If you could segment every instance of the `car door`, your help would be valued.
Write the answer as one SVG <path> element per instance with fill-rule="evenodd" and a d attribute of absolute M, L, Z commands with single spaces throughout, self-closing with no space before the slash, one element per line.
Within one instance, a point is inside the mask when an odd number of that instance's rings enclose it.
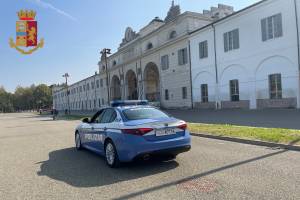
<path fill-rule="evenodd" d="M 107 110 L 108 109 L 104 109 L 100 111 L 99 110 L 98 116 L 92 121 L 91 126 L 92 140 L 90 144 L 92 148 L 96 150 L 96 151 L 103 152 L 103 145 L 105 137 L 105 126 L 102 122 L 104 117 L 105 117 Z"/>
<path fill-rule="evenodd" d="M 96 146 L 93 146 L 101 151 L 104 151 L 104 142 L 107 135 L 107 130 L 111 128 L 112 122 L 115 121 L 116 116 L 116 111 L 112 108 L 107 108 L 109 109 L 105 109 L 99 123 L 97 123 L 93 124 L 94 129 L 94 133 L 98 135 L 96 137 L 95 135 L 95 140 L 93 144 Z"/>
<path fill-rule="evenodd" d="M 81 127 L 80 132 L 81 141 L 82 145 L 86 146 L 89 145 L 88 135 L 91 131 L 91 127 L 90 123 L 82 123 Z"/>
<path fill-rule="evenodd" d="M 91 119 L 89 123 L 87 123 L 83 124 L 83 134 L 82 141 L 84 145 L 89 147 L 93 147 L 94 135 L 94 129 L 93 124 L 99 120 L 99 118 L 103 112 L 103 110 L 101 110 L 95 114 Z"/>

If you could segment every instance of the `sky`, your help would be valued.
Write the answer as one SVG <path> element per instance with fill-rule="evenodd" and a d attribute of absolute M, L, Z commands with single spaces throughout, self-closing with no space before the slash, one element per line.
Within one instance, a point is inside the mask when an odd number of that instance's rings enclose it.
<path fill-rule="evenodd" d="M 73 83 L 92 75 L 99 69 L 97 65 L 100 55 L 100 50 L 104 48 L 111 48 L 114 53 L 123 39 L 126 27 L 130 26 L 137 32 L 151 21 L 156 16 L 164 19 L 171 4 L 171 0 L 65 0 L 0 0 L 0 86 L 2 86 L 8 91 L 13 92 L 17 86 L 27 86 L 44 83 L 49 85 L 53 84 L 62 83 L 65 79 L 61 76 L 67 71 L 70 75 L 69 82 Z M 45 43 L 44 47 L 30 55 L 22 55 L 8 45 L 10 36 L 15 40 L 16 31 L 15 24 L 18 19 L 17 12 L 22 9 L 33 10 L 37 12 L 36 19 L 38 22 L 38 39 L 44 38 Z M 259 0 L 175 0 L 175 4 L 179 4 L 182 12 L 187 11 L 202 12 L 203 9 L 208 9 L 212 6 L 217 6 L 219 3 L 234 6 L 235 12 L 258 1 Z"/>

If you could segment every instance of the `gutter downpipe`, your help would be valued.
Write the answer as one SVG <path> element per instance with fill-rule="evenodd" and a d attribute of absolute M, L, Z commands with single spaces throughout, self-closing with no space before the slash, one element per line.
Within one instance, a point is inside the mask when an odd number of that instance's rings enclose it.
<path fill-rule="evenodd" d="M 299 30 L 299 25 L 297 6 L 297 0 L 294 0 L 295 15 L 296 19 L 296 25 L 297 39 L 297 43 L 298 59 L 298 95 L 297 104 L 297 108 L 300 108 L 300 47 Z"/>
<path fill-rule="evenodd" d="M 221 105 L 219 105 L 220 101 L 219 103 L 219 85 L 218 70 L 217 57 L 216 42 L 216 30 L 214 24 L 212 24 L 212 26 L 214 34 L 214 54 L 215 64 L 216 80 L 216 107 L 217 111 L 219 109 L 221 109 Z"/>
<path fill-rule="evenodd" d="M 188 38 L 189 53 L 189 60 L 190 76 L 190 82 L 191 98 L 191 108 L 194 109 L 193 93 L 193 89 L 192 76 L 192 70 L 191 55 L 191 50 L 190 41 Z"/>

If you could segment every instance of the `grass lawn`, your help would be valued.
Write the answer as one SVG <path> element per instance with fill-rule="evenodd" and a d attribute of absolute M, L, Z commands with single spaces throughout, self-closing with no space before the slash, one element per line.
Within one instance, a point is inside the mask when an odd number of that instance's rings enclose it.
<path fill-rule="evenodd" d="M 188 123 L 189 130 L 193 133 L 202 133 L 220 136 L 232 137 L 246 139 L 257 140 L 277 143 L 288 144 L 296 142 L 294 145 L 300 145 L 300 130 L 285 129 L 275 128 L 262 128 L 242 126 L 228 125 L 212 124 Z"/>

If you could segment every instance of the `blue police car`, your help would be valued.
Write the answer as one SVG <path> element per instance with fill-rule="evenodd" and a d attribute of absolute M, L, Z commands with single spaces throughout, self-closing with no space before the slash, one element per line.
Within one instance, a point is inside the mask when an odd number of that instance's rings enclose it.
<path fill-rule="evenodd" d="M 190 150 L 191 146 L 191 137 L 187 128 L 186 122 L 174 118 L 154 107 L 148 105 L 147 101 L 142 100 L 140 101 L 113 101 L 111 107 L 102 109 L 95 114 L 91 119 L 85 118 L 80 125 L 76 128 L 75 139 L 76 149 L 79 150 L 85 148 L 104 156 L 109 167 L 116 167 L 122 162 L 129 162 L 137 158 L 141 158 L 146 159 L 152 156 L 159 155 L 164 155 L 174 159 L 179 154 Z"/>

